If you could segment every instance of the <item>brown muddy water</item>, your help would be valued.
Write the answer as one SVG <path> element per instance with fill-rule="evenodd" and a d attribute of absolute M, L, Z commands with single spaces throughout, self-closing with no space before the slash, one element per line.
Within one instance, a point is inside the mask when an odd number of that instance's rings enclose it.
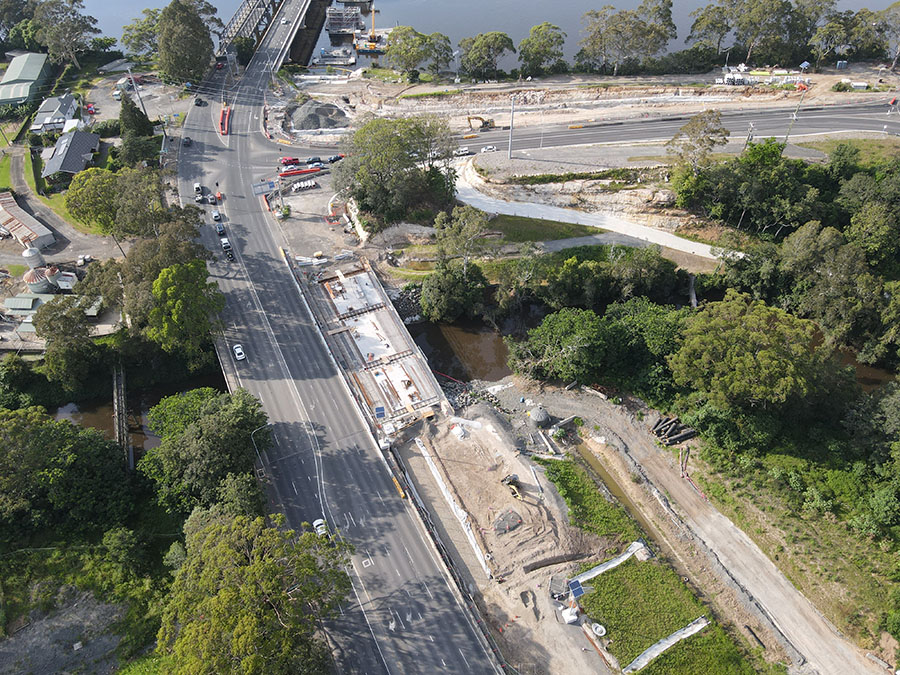
<path fill-rule="evenodd" d="M 451 324 L 418 323 L 409 326 L 410 333 L 425 355 L 433 371 L 464 381 L 474 380 L 497 381 L 512 373 L 507 364 L 508 351 L 501 336 L 494 329 L 480 322 L 470 321 Z"/>
<path fill-rule="evenodd" d="M 226 391 L 225 381 L 220 373 L 213 375 L 198 377 L 171 385 L 164 385 L 127 393 L 128 425 L 131 443 L 137 459 L 147 450 L 157 447 L 161 439 L 150 430 L 148 422 L 148 411 L 164 397 L 201 387 L 210 387 L 220 391 Z M 91 399 L 75 403 L 70 403 L 48 411 L 56 420 L 67 420 L 84 427 L 95 427 L 111 440 L 115 437 L 112 399 Z"/>

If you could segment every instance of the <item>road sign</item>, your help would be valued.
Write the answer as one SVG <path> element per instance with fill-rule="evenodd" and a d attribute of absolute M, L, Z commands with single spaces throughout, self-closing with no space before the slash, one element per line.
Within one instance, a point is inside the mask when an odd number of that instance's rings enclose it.
<path fill-rule="evenodd" d="M 254 195 L 259 195 L 268 193 L 272 192 L 276 189 L 276 185 L 275 181 L 263 181 L 252 186 L 252 191 Z"/>
<path fill-rule="evenodd" d="M 573 599 L 576 599 L 586 593 L 580 582 L 574 580 L 567 583 L 572 593 Z"/>

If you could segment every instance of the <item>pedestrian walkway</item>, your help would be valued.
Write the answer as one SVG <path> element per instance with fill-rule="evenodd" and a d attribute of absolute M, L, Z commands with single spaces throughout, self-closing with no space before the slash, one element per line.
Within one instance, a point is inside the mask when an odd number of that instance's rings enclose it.
<path fill-rule="evenodd" d="M 601 229 L 649 243 L 655 244 L 708 259 L 717 260 L 718 256 L 714 254 L 712 246 L 688 240 L 667 232 L 628 221 L 616 215 L 606 213 L 588 212 L 543 204 L 500 200 L 486 195 L 477 188 L 483 182 L 473 168 L 470 160 L 461 167 L 457 184 L 457 198 L 461 201 L 487 212 L 580 224 Z"/>

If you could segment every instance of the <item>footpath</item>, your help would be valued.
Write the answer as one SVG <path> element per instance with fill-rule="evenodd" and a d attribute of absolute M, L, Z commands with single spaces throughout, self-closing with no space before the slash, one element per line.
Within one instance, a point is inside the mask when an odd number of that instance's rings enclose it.
<path fill-rule="evenodd" d="M 718 260 L 712 246 L 684 239 L 671 233 L 631 222 L 616 215 L 605 213 L 591 213 L 543 204 L 503 200 L 488 196 L 479 189 L 484 183 L 473 167 L 471 158 L 460 167 L 457 184 L 457 198 L 461 201 L 487 212 L 563 222 L 574 223 L 596 228 L 651 244 L 656 244 L 681 252 L 712 260 Z"/>

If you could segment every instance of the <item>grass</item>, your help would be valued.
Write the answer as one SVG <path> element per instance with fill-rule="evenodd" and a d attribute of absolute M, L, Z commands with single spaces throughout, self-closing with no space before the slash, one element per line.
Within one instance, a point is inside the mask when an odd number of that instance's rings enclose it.
<path fill-rule="evenodd" d="M 0 159 L 0 189 L 5 191 L 10 189 L 11 185 L 10 169 L 11 161 L 11 156 L 7 154 Z"/>
<path fill-rule="evenodd" d="M 134 661 L 126 665 L 118 671 L 118 675 L 160 675 L 171 671 L 171 664 L 169 664 L 169 658 L 152 653 L 141 657 Z"/>
<path fill-rule="evenodd" d="M 880 138 L 830 139 L 800 143 L 800 147 L 818 150 L 829 155 L 839 144 L 847 144 L 859 149 L 859 161 L 860 165 L 867 168 L 884 164 L 900 155 L 900 138 L 892 136 L 885 136 Z"/>
<path fill-rule="evenodd" d="M 28 268 L 26 265 L 14 264 L 10 264 L 5 266 L 5 268 L 11 276 L 16 277 L 20 277 L 26 272 Z"/>
<path fill-rule="evenodd" d="M 383 80 L 382 81 L 391 83 L 396 81 L 402 79 L 400 73 L 391 69 L 376 67 L 370 67 L 365 70 L 363 74 L 366 78 Z"/>
<path fill-rule="evenodd" d="M 523 242 L 532 242 L 557 240 L 603 233 L 605 230 L 584 225 L 509 215 L 498 215 L 489 222 L 489 229 L 502 232 L 504 242 L 516 243 Z"/>
<path fill-rule="evenodd" d="M 560 174 L 538 174 L 512 177 L 507 181 L 510 183 L 524 185 L 534 185 L 565 182 L 573 180 L 611 180 L 627 184 L 645 183 L 651 180 L 660 180 L 664 171 L 659 169 L 621 168 L 613 168 L 600 171 L 590 172 L 568 172 Z"/>
<path fill-rule="evenodd" d="M 618 538 L 622 541 L 632 541 L 640 537 L 640 532 L 635 524 L 621 507 L 606 500 L 585 470 L 572 461 L 537 460 L 545 467 L 547 478 L 553 482 L 569 508 L 569 515 L 573 524 L 596 535 Z"/>
<path fill-rule="evenodd" d="M 462 93 L 463 90 L 459 89 L 453 89 L 451 90 L 447 90 L 432 92 L 426 92 L 400 95 L 398 99 L 411 99 L 434 98 L 449 96 L 451 96 Z"/>

